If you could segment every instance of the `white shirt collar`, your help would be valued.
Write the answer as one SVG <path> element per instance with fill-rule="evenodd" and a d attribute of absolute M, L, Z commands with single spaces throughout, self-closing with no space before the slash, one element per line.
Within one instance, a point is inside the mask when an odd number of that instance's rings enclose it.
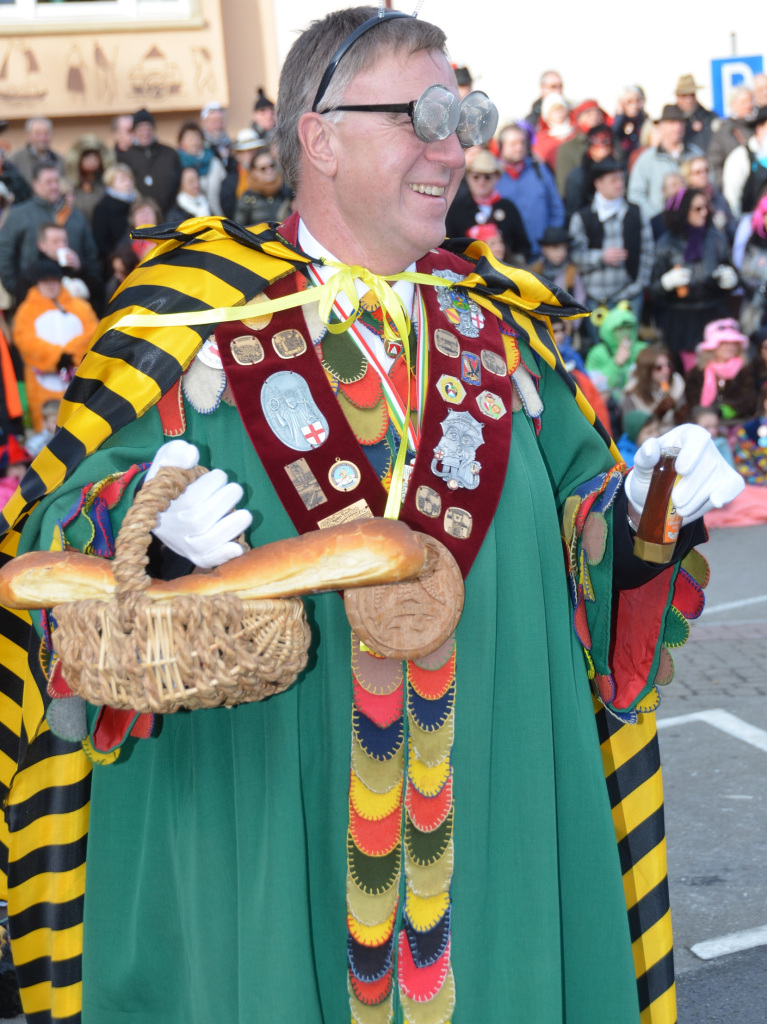
<path fill-rule="evenodd" d="M 337 262 L 342 262 L 315 238 L 300 218 L 297 236 L 298 247 L 305 253 L 315 259 L 321 259 Z M 407 281 L 390 282 L 391 286 L 402 302 L 405 309 L 412 315 L 413 303 L 415 287 L 413 282 Z M 337 273 L 336 268 L 325 266 L 313 268 L 324 283 Z M 355 282 L 359 298 L 363 296 L 368 290 L 367 284 L 359 279 Z M 416 265 L 414 261 L 406 268 L 406 272 L 415 272 Z"/>

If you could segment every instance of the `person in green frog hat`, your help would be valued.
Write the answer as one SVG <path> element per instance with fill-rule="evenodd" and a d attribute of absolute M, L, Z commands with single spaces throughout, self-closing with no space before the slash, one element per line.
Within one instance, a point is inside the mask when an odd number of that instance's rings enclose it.
<path fill-rule="evenodd" d="M 605 314 L 598 327 L 599 342 L 590 349 L 586 357 L 585 364 L 587 372 L 597 371 L 606 380 L 614 399 L 619 401 L 639 352 L 647 345 L 638 339 L 638 321 L 629 307 L 620 304 Z"/>

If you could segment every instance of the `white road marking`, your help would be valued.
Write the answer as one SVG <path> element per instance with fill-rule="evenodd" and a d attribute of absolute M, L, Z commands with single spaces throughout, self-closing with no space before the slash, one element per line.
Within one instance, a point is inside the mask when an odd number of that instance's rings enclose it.
<path fill-rule="evenodd" d="M 761 729 L 746 722 L 734 715 L 722 709 L 712 709 L 664 719 L 657 719 L 657 725 L 658 729 L 684 724 L 689 722 L 702 721 L 726 733 L 767 753 L 767 731 Z"/>
<path fill-rule="evenodd" d="M 740 608 L 767 601 L 767 594 L 754 597 L 721 604 L 710 607 L 706 606 L 700 616 Z"/>
<path fill-rule="evenodd" d="M 691 951 L 701 959 L 706 960 L 767 944 L 767 925 L 730 934 L 718 938 L 697 943 L 691 947 Z"/>

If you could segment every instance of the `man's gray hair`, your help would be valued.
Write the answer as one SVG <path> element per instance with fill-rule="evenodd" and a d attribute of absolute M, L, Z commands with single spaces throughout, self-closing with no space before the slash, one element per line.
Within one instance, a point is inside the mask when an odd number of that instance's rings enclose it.
<path fill-rule="evenodd" d="M 310 111 L 324 73 L 337 48 L 354 30 L 378 12 L 374 7 L 357 7 L 334 12 L 312 23 L 290 48 L 281 73 L 276 111 L 275 141 L 285 179 L 295 188 L 299 183 L 302 151 L 298 136 L 298 123 L 301 116 Z M 384 53 L 403 49 L 410 55 L 424 51 L 439 51 L 446 55 L 444 32 L 435 25 L 413 18 L 395 18 L 374 26 L 357 40 L 343 56 L 320 103 L 320 111 L 339 105 L 350 82 L 363 68 L 373 65 Z M 338 112 L 328 116 L 337 120 L 344 115 Z"/>
<path fill-rule="evenodd" d="M 53 123 L 50 118 L 43 116 L 32 116 L 25 123 L 25 132 L 29 132 L 33 124 L 42 123 L 46 124 L 49 130 L 53 131 Z"/>

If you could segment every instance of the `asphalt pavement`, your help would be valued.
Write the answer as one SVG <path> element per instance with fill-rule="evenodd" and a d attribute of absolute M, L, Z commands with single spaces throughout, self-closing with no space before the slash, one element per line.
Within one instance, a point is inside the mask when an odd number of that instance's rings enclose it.
<path fill-rule="evenodd" d="M 658 720 L 664 779 L 670 891 L 675 940 L 679 1024 L 764 1024 L 767 1020 L 767 878 L 764 871 L 767 842 L 767 595 L 767 526 L 712 531 L 709 543 L 700 549 L 710 562 L 712 573 L 703 614 L 692 626 L 688 644 L 674 653 L 676 676 L 663 690 Z"/>

